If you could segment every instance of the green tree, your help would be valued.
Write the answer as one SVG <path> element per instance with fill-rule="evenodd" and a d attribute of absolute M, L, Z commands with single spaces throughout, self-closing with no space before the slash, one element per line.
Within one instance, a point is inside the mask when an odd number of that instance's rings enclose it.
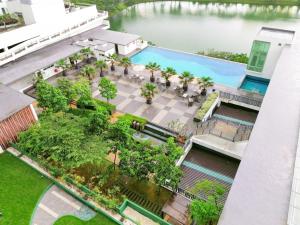
<path fill-rule="evenodd" d="M 89 106 L 93 105 L 92 90 L 88 80 L 84 78 L 82 78 L 73 84 L 73 88 L 76 95 L 75 99 L 77 102 L 78 106 L 83 107 Z"/>
<path fill-rule="evenodd" d="M 119 150 L 121 153 L 128 146 L 129 146 L 132 140 L 133 129 L 129 126 L 131 126 L 131 122 L 128 120 L 122 119 L 120 119 L 114 123 L 110 124 L 109 123 L 108 136 L 108 140 L 110 140 L 109 147 L 110 145 L 110 152 L 114 154 L 114 170 L 115 168 L 116 157 Z"/>
<path fill-rule="evenodd" d="M 109 79 L 105 77 L 100 79 L 98 87 L 99 87 L 99 91 L 102 97 L 107 99 L 107 102 L 109 102 L 109 100 L 114 99 L 117 95 L 117 88 L 115 84 L 110 80 Z"/>
<path fill-rule="evenodd" d="M 211 77 L 207 76 L 202 77 L 197 79 L 198 80 L 198 84 L 201 89 L 202 89 L 201 93 L 202 95 L 206 95 L 207 93 L 207 89 L 213 86 L 214 84 L 214 83 Z"/>
<path fill-rule="evenodd" d="M 173 76 L 176 75 L 176 70 L 171 67 L 167 67 L 163 72 L 162 70 L 162 77 L 165 78 L 166 82 L 166 86 L 169 87 L 171 84 L 169 79 Z"/>
<path fill-rule="evenodd" d="M 64 59 L 60 59 L 55 65 L 57 67 L 61 69 L 62 69 L 63 75 L 63 76 L 67 76 L 66 71 L 67 68 L 68 70 L 69 66 L 65 61 Z"/>
<path fill-rule="evenodd" d="M 155 93 L 157 93 L 156 85 L 155 85 L 151 83 L 146 83 L 145 85 L 141 87 L 141 96 L 144 97 L 145 97 L 147 105 L 148 104 L 152 104 L 152 100 L 155 95 Z"/>
<path fill-rule="evenodd" d="M 121 161 L 119 166 L 123 174 L 128 176 L 137 178 L 139 180 L 146 180 L 150 179 L 150 173 L 151 175 L 154 171 L 155 165 L 156 164 L 154 160 L 156 155 L 157 155 L 157 149 L 153 147 L 150 141 L 137 141 L 139 142 L 135 142 L 128 148 L 126 148 L 121 151 L 120 157 Z"/>
<path fill-rule="evenodd" d="M 101 60 L 97 61 L 96 64 L 95 62 L 96 68 L 100 69 L 100 77 L 103 77 L 104 76 L 103 71 L 103 69 L 107 68 L 107 65 L 105 61 Z"/>
<path fill-rule="evenodd" d="M 31 155 L 50 162 L 56 162 L 57 166 L 62 166 L 61 169 L 66 168 L 66 169 L 75 168 L 88 163 L 98 162 L 105 158 L 106 147 L 100 137 L 93 135 L 86 136 L 84 128 L 86 123 L 85 119 L 69 113 L 60 112 L 55 114 L 48 114 L 43 116 L 39 122 L 26 131 L 20 134 L 18 143 L 18 147 Z"/>
<path fill-rule="evenodd" d="M 70 79 L 65 78 L 61 78 L 57 80 L 57 87 L 67 99 L 68 103 L 70 104 L 76 97 L 76 93 L 74 89 L 73 84 Z"/>
<path fill-rule="evenodd" d="M 98 107 L 97 111 L 92 114 L 87 125 L 88 132 L 94 134 L 99 135 L 104 131 L 105 131 L 108 126 L 109 115 L 108 114 L 107 110 L 104 108 L 100 110 Z"/>
<path fill-rule="evenodd" d="M 124 67 L 124 75 L 127 75 L 128 73 L 128 67 L 132 66 L 131 65 L 131 61 L 130 58 L 126 57 L 122 57 L 124 58 L 121 58 L 119 64 L 120 62 L 120 65 Z"/>
<path fill-rule="evenodd" d="M 217 223 L 223 208 L 223 206 L 220 202 L 224 196 L 225 191 L 224 186 L 216 182 L 211 181 L 207 180 L 202 180 L 204 181 L 196 183 L 194 187 L 190 190 L 193 194 L 202 196 L 206 199 L 197 199 L 192 201 L 190 205 L 190 216 L 195 220 L 198 225 L 211 225 Z"/>
<path fill-rule="evenodd" d="M 150 81 L 153 82 L 155 81 L 154 73 L 155 71 L 159 71 L 160 69 L 160 65 L 155 62 L 150 62 L 146 65 L 146 69 L 147 69 L 149 70 L 151 74 Z"/>
<path fill-rule="evenodd" d="M 90 84 L 91 84 L 93 79 L 95 76 L 96 71 L 94 67 L 89 65 L 84 66 L 81 70 L 81 75 L 89 80 Z"/>
<path fill-rule="evenodd" d="M 183 85 L 183 90 L 186 91 L 188 90 L 188 84 L 193 81 L 194 77 L 193 76 L 190 72 L 186 71 L 185 71 L 179 76 L 180 80 L 180 83 L 184 84 Z"/>
<path fill-rule="evenodd" d="M 67 99 L 60 90 L 60 89 L 54 87 L 45 81 L 43 80 L 37 83 L 37 96 L 38 106 L 44 108 L 42 109 L 52 111 L 54 112 L 63 111 L 67 109 Z"/>
<path fill-rule="evenodd" d="M 118 55 L 114 53 L 114 54 L 109 55 L 107 60 L 111 65 L 111 71 L 115 71 L 115 63 L 119 61 L 119 59 Z"/>

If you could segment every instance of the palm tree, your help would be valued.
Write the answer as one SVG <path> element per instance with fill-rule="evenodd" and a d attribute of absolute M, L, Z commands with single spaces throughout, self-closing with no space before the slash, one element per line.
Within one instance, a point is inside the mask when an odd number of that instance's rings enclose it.
<path fill-rule="evenodd" d="M 95 54 L 93 52 L 91 49 L 92 48 L 87 47 L 89 48 L 84 48 L 80 50 L 80 54 L 81 52 L 83 54 L 85 58 L 87 63 L 90 63 L 91 62 L 90 57 Z"/>
<path fill-rule="evenodd" d="M 81 75 L 84 77 L 88 78 L 88 79 L 90 82 L 91 84 L 96 72 L 94 67 L 89 65 L 87 65 L 85 66 L 81 69 Z"/>
<path fill-rule="evenodd" d="M 64 59 L 60 59 L 56 64 L 55 66 L 62 69 L 63 70 L 62 73 L 63 71 L 63 76 L 67 76 L 66 71 L 67 68 L 69 67 L 66 63 Z"/>
<path fill-rule="evenodd" d="M 170 79 L 169 81 L 170 77 L 171 77 L 175 75 L 176 75 L 176 70 L 171 67 L 167 67 L 163 72 L 162 70 L 162 77 L 165 78 L 166 82 L 166 87 L 169 87 L 171 84 Z"/>
<path fill-rule="evenodd" d="M 81 55 L 78 53 L 77 53 L 73 54 L 73 55 L 69 57 L 70 62 L 74 67 L 75 65 L 75 69 L 78 69 L 78 62 L 81 58 Z"/>
<path fill-rule="evenodd" d="M 127 57 L 125 57 L 120 60 L 120 65 L 124 67 L 124 75 L 128 74 L 128 68 L 131 64 L 131 60 Z"/>
<path fill-rule="evenodd" d="M 179 77 L 180 79 L 180 83 L 184 84 L 183 85 L 183 90 L 186 91 L 188 90 L 188 83 L 189 83 L 194 79 L 193 75 L 189 72 L 188 71 L 184 71 Z"/>
<path fill-rule="evenodd" d="M 146 69 L 148 69 L 151 73 L 150 81 L 153 82 L 155 81 L 154 72 L 160 70 L 160 65 L 155 62 L 150 62 L 146 65 Z"/>
<path fill-rule="evenodd" d="M 101 60 L 100 60 L 96 62 L 96 68 L 99 68 L 100 70 L 100 77 L 103 77 L 104 76 L 103 71 L 103 69 L 107 68 L 107 65 L 105 61 Z"/>
<path fill-rule="evenodd" d="M 114 54 L 109 55 L 107 60 L 110 64 L 111 62 L 111 71 L 115 71 L 115 67 L 114 64 L 118 61 L 118 57 L 119 58 L 117 54 L 114 53 Z"/>
<path fill-rule="evenodd" d="M 205 77 L 198 78 L 198 83 L 200 88 L 202 89 L 201 94 L 201 95 L 205 96 L 207 92 L 207 90 L 208 88 L 213 86 L 214 84 L 214 83 L 211 77 L 207 76 L 203 76 Z"/>
<path fill-rule="evenodd" d="M 154 96 L 156 92 L 157 94 L 156 85 L 151 83 L 147 83 L 142 87 L 141 88 L 141 96 L 144 97 L 145 97 L 146 101 L 147 104 L 151 104 L 152 103 L 152 99 Z"/>

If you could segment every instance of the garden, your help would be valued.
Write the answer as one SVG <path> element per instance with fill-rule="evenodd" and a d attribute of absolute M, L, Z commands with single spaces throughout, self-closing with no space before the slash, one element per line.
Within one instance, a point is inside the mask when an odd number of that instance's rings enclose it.
<path fill-rule="evenodd" d="M 109 209 L 117 210 L 118 206 L 127 198 L 131 199 L 140 204 L 147 203 L 146 209 L 158 214 L 164 203 L 170 198 L 173 193 L 160 186 L 165 185 L 175 189 L 180 181 L 181 170 L 176 166 L 176 162 L 183 152 L 182 148 L 177 144 L 173 138 L 169 138 L 166 143 L 156 145 L 138 138 L 134 135 L 137 131 L 132 128 L 133 122 L 145 123 L 144 119 L 128 114 L 120 115 L 116 118 L 112 117 L 115 107 L 108 102 L 103 102 L 93 98 L 89 79 L 82 78 L 77 81 L 72 81 L 66 78 L 61 78 L 56 88 L 42 79 L 37 80 L 36 85 L 38 106 L 44 110 L 39 117 L 39 122 L 26 131 L 20 134 L 15 147 L 23 153 L 35 160 L 59 180 L 68 184 L 77 186 L 81 191 L 85 199 L 90 199 Z M 99 92 L 105 87 L 110 86 L 107 97 L 109 101 L 115 94 L 115 88 L 106 77 L 99 80 Z"/>

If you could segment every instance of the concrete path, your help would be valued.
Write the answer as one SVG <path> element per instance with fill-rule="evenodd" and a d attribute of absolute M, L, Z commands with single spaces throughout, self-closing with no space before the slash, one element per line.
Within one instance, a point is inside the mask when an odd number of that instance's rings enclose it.
<path fill-rule="evenodd" d="M 32 218 L 31 225 L 53 225 L 56 220 L 63 216 L 68 215 L 73 215 L 83 220 L 89 220 L 93 218 L 96 214 L 95 212 L 62 190 L 57 187 L 58 186 L 53 185 L 42 197 L 36 208 Z"/>

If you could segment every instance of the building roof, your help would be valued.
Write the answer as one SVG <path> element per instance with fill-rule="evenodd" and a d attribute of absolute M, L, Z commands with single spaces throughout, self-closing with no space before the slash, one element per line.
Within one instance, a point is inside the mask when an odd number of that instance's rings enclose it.
<path fill-rule="evenodd" d="M 87 32 L 88 33 L 90 33 L 90 38 L 94 38 L 100 40 L 111 43 L 125 46 L 135 41 L 141 37 L 138 35 L 120 32 L 108 30 L 99 29 L 95 28 Z"/>
<path fill-rule="evenodd" d="M 109 43 L 105 46 L 100 48 L 99 50 L 107 50 L 107 48 L 112 49 L 112 43 L 123 45 L 127 45 L 141 37 L 137 35 L 124 33 L 112 31 L 104 30 L 100 27 L 98 27 L 82 33 L 71 38 L 66 39 L 56 43 L 43 48 L 34 52 L 28 54 L 12 62 L 6 64 L 0 67 L 0 82 L 4 84 L 10 84 L 35 72 L 39 70 L 55 63 L 60 59 L 65 58 L 79 51 L 84 47 L 79 45 L 74 42 L 90 39 L 96 39 L 100 44 L 100 41 Z"/>
<path fill-rule="evenodd" d="M 82 47 L 75 45 L 71 44 L 75 41 L 71 38 L 69 38 L 59 42 L 43 48 L 39 50 L 28 54 L 20 58 L 15 61 L 11 62 L 0 67 L 0 81 L 4 84 L 9 84 L 17 80 L 22 78 L 27 75 L 31 74 L 42 68 L 44 68 L 56 62 L 60 59 L 65 58 L 79 51 Z"/>
<path fill-rule="evenodd" d="M 4 120 L 9 117 L 15 113 L 28 106 L 34 101 L 34 99 L 24 94 L 14 90 L 2 84 L 0 84 L 0 121 Z"/>
<path fill-rule="evenodd" d="M 299 62 L 300 58 L 300 36 L 292 46 L 285 46 L 279 59 L 271 80 L 249 141 L 224 208 L 223 212 L 219 221 L 219 225 L 251 225 L 255 224 L 262 225 L 278 225 L 287 224 L 288 214 L 296 154 L 299 135 L 300 115 L 300 80 L 299 76 L 300 66 Z"/>

